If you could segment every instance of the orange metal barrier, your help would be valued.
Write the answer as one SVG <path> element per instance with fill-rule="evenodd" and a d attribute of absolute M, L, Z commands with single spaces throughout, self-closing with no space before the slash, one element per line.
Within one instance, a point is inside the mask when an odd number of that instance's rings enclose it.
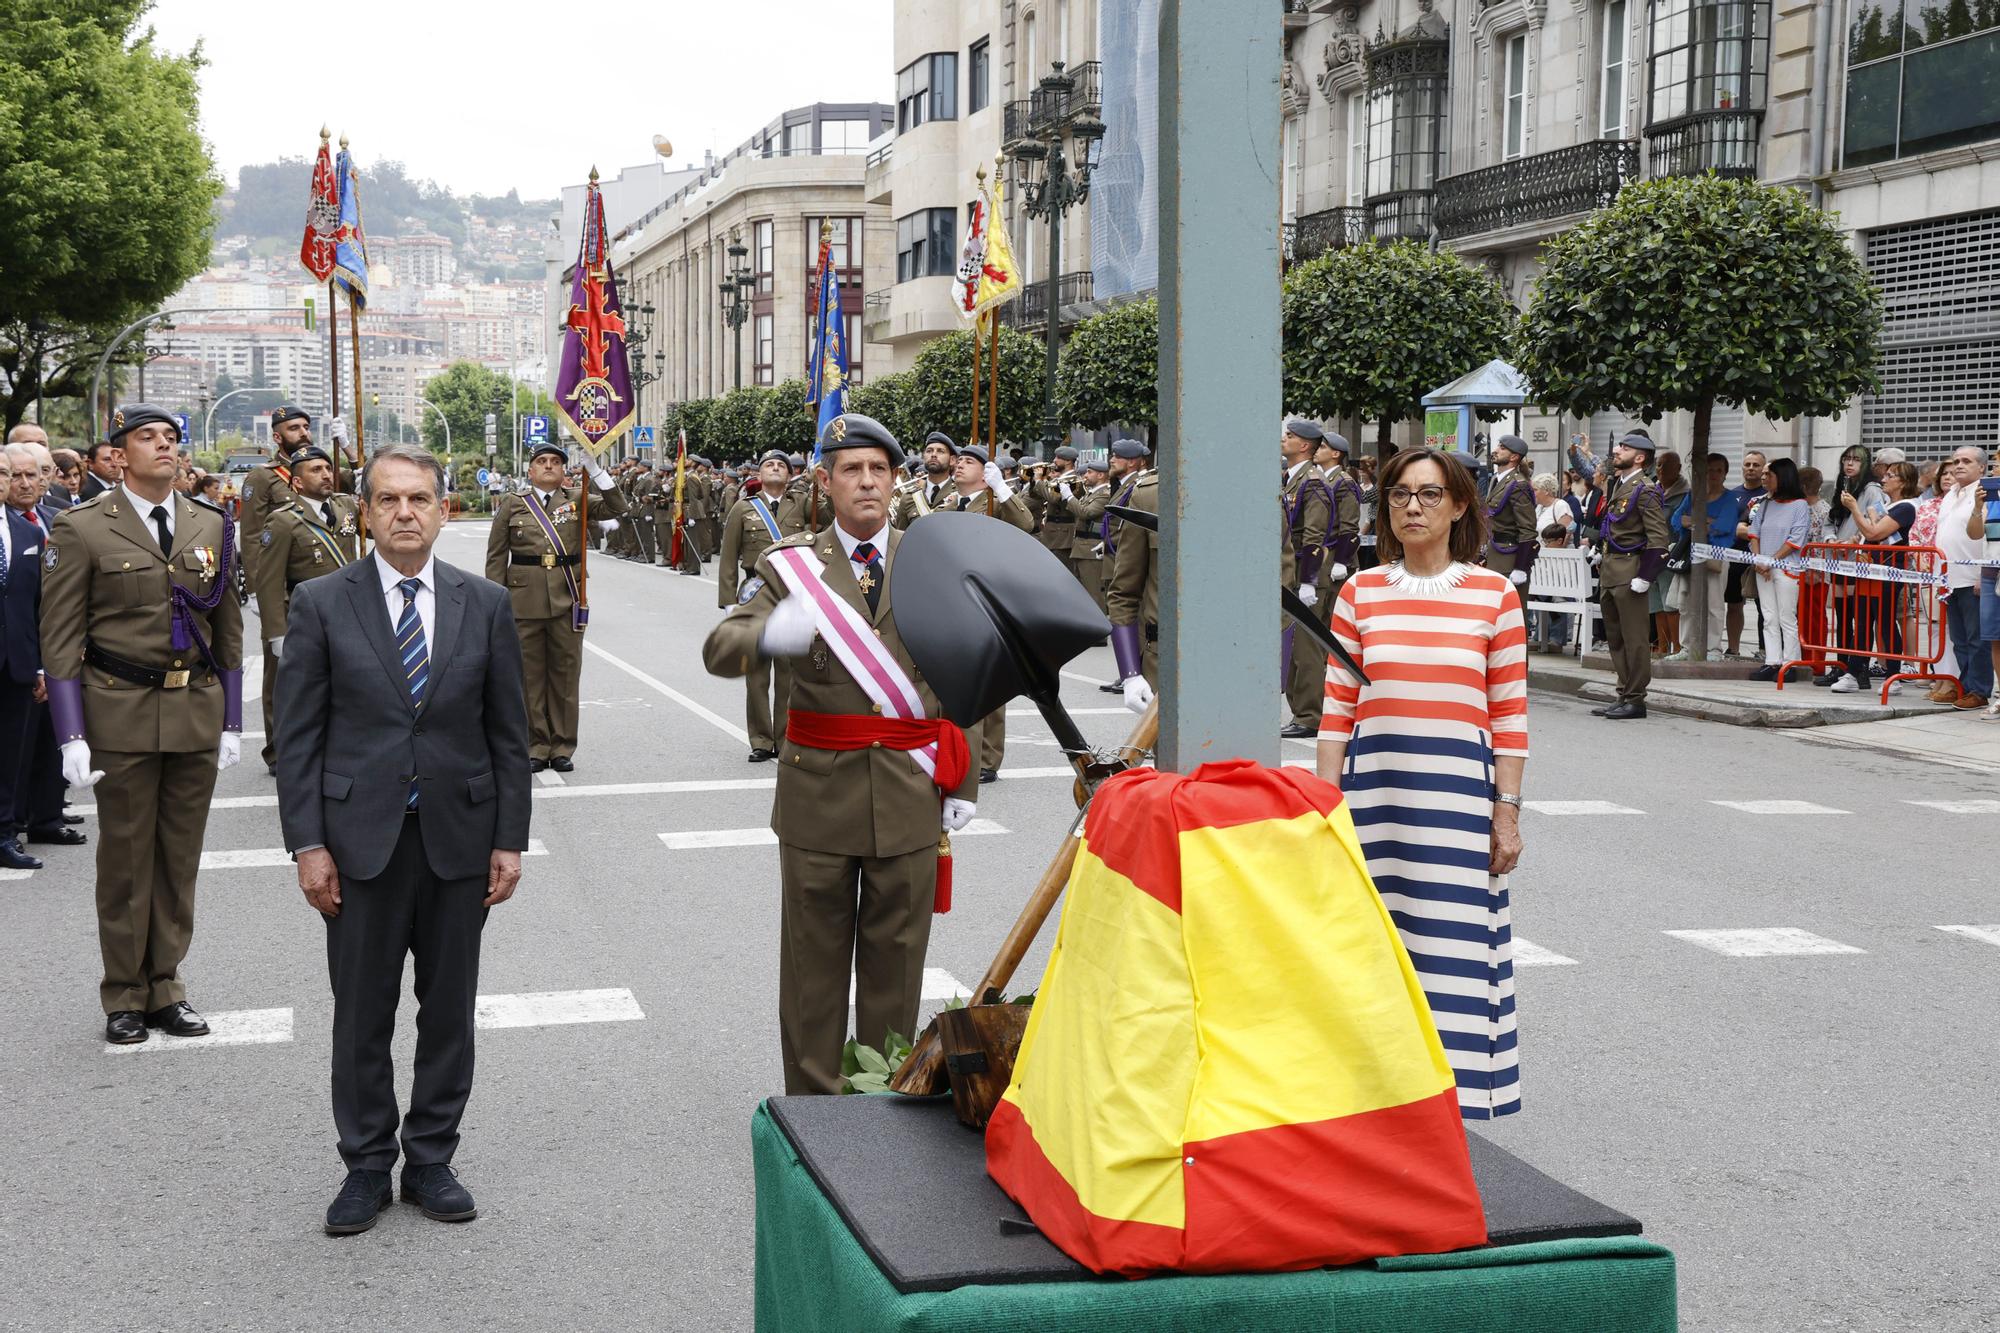
<path fill-rule="evenodd" d="M 1882 681 L 1879 699 L 1886 705 L 1890 685 L 1904 680 L 1953 681 L 1929 669 L 1942 659 L 1945 645 L 1944 618 L 1938 595 L 1944 584 L 1945 555 L 1936 547 L 1922 546 L 1815 543 L 1803 547 L 1799 626 L 1801 659 L 1782 664 L 1776 686 L 1783 690 L 1789 669 L 1847 657 L 1880 658 L 1907 667 Z M 1809 603 L 1817 608 L 1810 622 L 1804 612 Z"/>

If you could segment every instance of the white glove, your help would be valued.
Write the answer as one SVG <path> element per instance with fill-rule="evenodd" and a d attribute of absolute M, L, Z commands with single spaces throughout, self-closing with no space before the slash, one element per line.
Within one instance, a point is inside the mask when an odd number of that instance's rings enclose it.
<path fill-rule="evenodd" d="M 225 731 L 221 733 L 218 754 L 218 771 L 226 770 L 239 762 L 241 753 L 241 734 L 235 731 Z"/>
<path fill-rule="evenodd" d="M 602 533 L 609 533 L 617 530 L 620 526 L 619 519 L 614 519 L 599 521 L 596 525 Z"/>
<path fill-rule="evenodd" d="M 1073 501 L 1075 498 L 1070 479 L 1064 478 L 1059 482 L 1058 489 L 1063 498 L 1068 501 Z"/>
<path fill-rule="evenodd" d="M 1308 607 L 1316 606 L 1317 600 L 1317 594 L 1316 587 L 1310 583 L 1305 583 L 1298 586 L 1297 594 L 1301 602 Z"/>
<path fill-rule="evenodd" d="M 1630 582 L 1630 590 L 1634 593 L 1647 593 L 1651 585 L 1649 580 L 1641 578 L 1633 578 Z"/>
<path fill-rule="evenodd" d="M 1349 567 L 1342 563 L 1336 563 L 1331 566 L 1328 577 L 1333 581 L 1338 581 L 1347 578 L 1350 573 Z"/>
<path fill-rule="evenodd" d="M 91 769 L 91 754 L 87 740 L 78 739 L 64 742 L 60 748 L 63 776 L 68 786 L 79 789 L 88 788 L 96 784 L 104 775 L 104 771 Z"/>
<path fill-rule="evenodd" d="M 1593 548 L 1590 553 L 1589 562 L 1592 567 L 1602 566 L 1603 554 L 1601 550 Z"/>
<path fill-rule="evenodd" d="M 1529 581 L 1528 571 L 1516 569 L 1509 576 L 1511 582 L 1518 586 L 1525 586 Z"/>
<path fill-rule="evenodd" d="M 812 609 L 803 596 L 788 596 L 782 600 L 767 618 L 758 642 L 759 651 L 766 657 L 793 657 L 802 655 L 809 650 L 814 636 L 816 624 Z"/>
<path fill-rule="evenodd" d="M 1125 706 L 1131 711 L 1141 714 L 1153 702 L 1154 692 L 1142 674 L 1136 674 L 1122 681 L 1122 687 Z"/>
<path fill-rule="evenodd" d="M 329 426 L 330 439 L 337 446 L 346 446 L 349 442 L 344 417 L 336 415 L 330 419 Z"/>
<path fill-rule="evenodd" d="M 1003 504 L 1012 498 L 1012 493 L 996 463 L 989 461 L 983 467 L 982 478 L 993 495 L 996 504 Z"/>
<path fill-rule="evenodd" d="M 948 796 L 943 802 L 941 813 L 941 828 L 948 833 L 958 832 L 967 826 L 974 816 L 976 808 L 975 803 Z"/>
<path fill-rule="evenodd" d="M 267 648 L 273 657 L 281 660 L 284 636 L 278 636 L 267 641 Z"/>

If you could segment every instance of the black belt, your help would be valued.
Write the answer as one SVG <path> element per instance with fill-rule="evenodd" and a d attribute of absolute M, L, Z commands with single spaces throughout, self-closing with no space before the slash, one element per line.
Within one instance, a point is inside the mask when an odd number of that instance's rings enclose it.
<path fill-rule="evenodd" d="M 83 659 L 86 663 L 128 682 L 158 688 L 176 689 L 185 688 L 191 683 L 192 669 L 165 669 L 149 667 L 127 661 L 105 651 L 94 642 L 86 640 Z"/>
<path fill-rule="evenodd" d="M 511 553 L 510 562 L 513 566 L 551 569 L 577 566 L 579 562 L 579 555 L 574 553 L 565 555 L 550 553 L 534 556 Z"/>

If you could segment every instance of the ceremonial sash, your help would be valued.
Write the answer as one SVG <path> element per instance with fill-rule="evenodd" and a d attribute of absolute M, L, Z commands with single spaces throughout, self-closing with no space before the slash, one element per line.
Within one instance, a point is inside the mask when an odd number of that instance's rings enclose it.
<path fill-rule="evenodd" d="M 336 537 L 308 516 L 303 500 L 300 515 L 302 522 L 333 558 L 336 568 L 343 566 L 350 561 L 340 546 Z"/>
<path fill-rule="evenodd" d="M 782 539 L 779 527 L 767 503 L 759 497 L 752 497 L 749 502 L 752 508 L 764 525 L 772 541 L 776 542 Z"/>
<path fill-rule="evenodd" d="M 563 562 L 562 569 L 573 602 L 572 619 L 574 629 L 581 633 L 588 621 L 588 610 L 583 604 L 574 564 L 566 562 L 569 554 L 552 520 L 538 496 L 532 493 L 523 498 L 523 502 L 533 515 L 544 534 L 553 546 L 558 560 Z M 569 503 L 566 492 L 557 492 L 565 495 L 565 504 Z"/>

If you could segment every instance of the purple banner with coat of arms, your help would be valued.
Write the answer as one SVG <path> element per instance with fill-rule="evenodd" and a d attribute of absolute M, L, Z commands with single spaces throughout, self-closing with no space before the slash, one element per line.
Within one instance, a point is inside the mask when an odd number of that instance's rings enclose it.
<path fill-rule="evenodd" d="M 579 253 L 572 279 L 571 303 L 564 321 L 563 350 L 555 397 L 555 412 L 571 434 L 593 454 L 601 454 L 633 426 L 634 400 L 631 390 L 625 324 L 609 257 L 607 233 L 595 169 L 588 187 Z"/>

